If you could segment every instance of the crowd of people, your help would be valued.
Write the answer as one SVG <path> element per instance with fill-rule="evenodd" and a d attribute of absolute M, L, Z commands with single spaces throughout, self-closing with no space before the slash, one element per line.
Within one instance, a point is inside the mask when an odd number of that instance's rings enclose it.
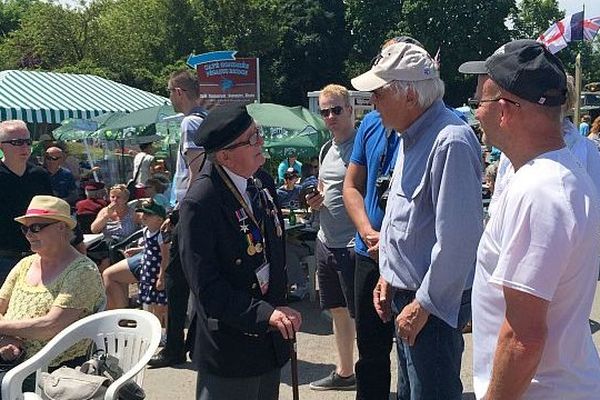
<path fill-rule="evenodd" d="M 302 325 L 302 315 L 287 304 L 293 296 L 302 298 L 308 281 L 299 259 L 310 253 L 316 258 L 320 306 L 332 316 L 336 355 L 332 372 L 308 385 L 312 390 L 356 390 L 356 399 L 389 399 L 392 348 L 398 362 L 398 400 L 462 399 L 461 365 L 466 325 L 473 331 L 473 375 L 477 399 L 593 399 L 600 391 L 600 362 L 588 324 L 599 272 L 600 156 L 597 144 L 600 118 L 576 126 L 566 115 L 573 106 L 574 85 L 559 59 L 534 40 L 515 40 L 502 46 L 484 61 L 466 61 L 458 71 L 478 78 L 474 96 L 469 102 L 479 123 L 479 135 L 443 101 L 444 91 L 438 64 L 415 38 L 397 37 L 385 42 L 369 70 L 351 80 L 354 89 L 369 92 L 375 109 L 355 128 L 348 88 L 330 83 L 319 92 L 319 111 L 332 135 L 314 158 L 300 162 L 294 152 L 287 153 L 274 179 L 265 170 L 261 131 L 242 104 L 228 104 L 205 110 L 195 75 L 184 69 L 171 74 L 168 88 L 174 109 L 184 114 L 175 173 L 168 194 L 164 177 L 153 173 L 152 144 L 143 144 L 135 157 L 131 181 L 107 188 L 93 179 L 83 184 L 85 199 L 78 199 L 77 181 L 85 180 L 84 173 L 70 171 L 66 149 L 51 141 L 40 150 L 41 165 L 31 164 L 31 137 L 23 121 L 0 122 L 0 187 L 6 195 L 0 218 L 0 355 L 5 369 L 38 351 L 50 337 L 77 319 L 104 308 L 123 308 L 129 306 L 129 284 L 138 283 L 137 301 L 155 313 L 165 328 L 165 344 L 149 363 L 156 368 L 184 363 L 189 352 L 197 371 L 197 400 L 234 399 L 278 400 L 281 369 L 290 358 L 290 347 Z M 288 239 L 284 215 L 305 207 L 318 221 L 313 247 Z M 52 366 L 80 364 L 84 348 L 73 348 Z M 103 233 L 103 241 L 87 250 L 76 237 L 82 233 Z M 186 340 L 184 332 L 187 308 L 194 310 Z M 494 150 L 482 155 L 482 142 Z M 490 201 L 485 215 L 482 199 Z M 131 240 L 133 247 L 120 247 Z"/>

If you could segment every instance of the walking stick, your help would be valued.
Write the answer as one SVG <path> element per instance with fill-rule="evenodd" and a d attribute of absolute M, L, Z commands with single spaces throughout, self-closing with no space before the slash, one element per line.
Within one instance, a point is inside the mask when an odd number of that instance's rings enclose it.
<path fill-rule="evenodd" d="M 292 339 L 289 339 L 290 345 L 291 367 L 292 388 L 293 396 L 293 400 L 299 400 L 299 395 L 298 372 L 297 348 L 296 333 L 294 329 Z"/>

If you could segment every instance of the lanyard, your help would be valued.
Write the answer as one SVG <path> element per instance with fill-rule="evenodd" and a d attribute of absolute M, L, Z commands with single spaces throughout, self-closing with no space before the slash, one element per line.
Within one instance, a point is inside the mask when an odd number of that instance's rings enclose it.
<path fill-rule="evenodd" d="M 254 215 L 251 209 L 251 207 L 242 196 L 231 180 L 227 173 L 223 170 L 221 166 L 214 164 L 216 170 L 238 202 L 252 221 L 259 229 L 261 236 L 261 243 L 251 244 L 250 242 L 247 253 L 251 256 L 257 253 L 259 253 L 266 249 L 265 232 L 264 221 L 259 224 Z M 267 262 L 266 255 L 266 251 L 263 253 L 264 261 Z M 261 201 L 260 196 L 260 192 L 258 201 Z"/>

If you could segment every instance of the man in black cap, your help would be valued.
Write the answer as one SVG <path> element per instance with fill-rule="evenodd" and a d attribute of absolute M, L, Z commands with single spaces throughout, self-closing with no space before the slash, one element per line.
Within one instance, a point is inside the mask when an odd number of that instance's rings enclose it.
<path fill-rule="evenodd" d="M 534 398 L 539 399 L 595 399 L 600 391 L 600 360 L 592 340 L 588 322 L 598 274 L 598 260 L 600 213 L 597 206 L 599 199 L 592 180 L 565 145 L 561 128 L 561 105 L 566 101 L 567 81 L 562 63 L 541 44 L 531 40 L 517 40 L 503 45 L 485 61 L 468 62 L 459 67 L 460 72 L 479 75 L 476 97 L 470 101 L 490 143 L 502 150 L 511 162 L 515 171 L 500 198 L 479 244 L 477 265 L 473 288 L 473 321 L 474 387 L 477 398 L 494 399 Z"/>
<path fill-rule="evenodd" d="M 201 400 L 228 399 L 278 399 L 280 369 L 288 361 L 290 349 L 286 339 L 292 338 L 301 325 L 301 317 L 298 312 L 286 306 L 286 287 L 283 223 L 274 199 L 274 183 L 270 177 L 258 170 L 265 161 L 262 151 L 263 140 L 257 127 L 243 105 L 224 105 L 211 111 L 197 132 L 196 144 L 205 148 L 208 159 L 199 176 L 191 185 L 181 204 L 180 219 L 180 251 L 183 269 L 195 301 L 197 331 L 193 359 L 198 371 L 196 398 Z"/>

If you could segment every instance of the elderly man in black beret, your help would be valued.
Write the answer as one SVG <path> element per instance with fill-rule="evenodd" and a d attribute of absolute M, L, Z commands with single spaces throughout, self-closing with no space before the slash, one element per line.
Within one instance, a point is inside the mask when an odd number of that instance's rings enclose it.
<path fill-rule="evenodd" d="M 263 140 L 257 127 L 243 105 L 224 105 L 211 111 L 197 133 L 196 144 L 205 148 L 207 160 L 198 177 L 191 185 L 181 204 L 180 219 L 180 251 L 183 269 L 195 299 L 197 328 L 193 360 L 198 370 L 196 398 L 201 400 L 236 399 L 276 400 L 279 396 L 280 369 L 287 362 L 290 353 L 288 340 L 300 328 L 301 314 L 286 306 L 286 282 L 283 231 L 283 221 L 276 203 L 275 187 L 272 178 L 259 169 L 265 160 L 262 154 Z"/>

